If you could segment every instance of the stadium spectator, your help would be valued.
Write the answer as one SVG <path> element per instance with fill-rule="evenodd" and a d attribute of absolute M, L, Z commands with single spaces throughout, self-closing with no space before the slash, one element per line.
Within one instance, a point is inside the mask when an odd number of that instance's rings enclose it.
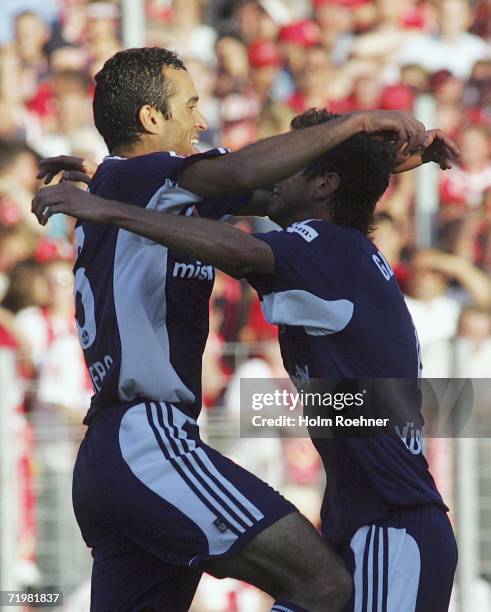
<path fill-rule="evenodd" d="M 491 378 L 491 315 L 489 311 L 473 305 L 468 305 L 462 309 L 459 317 L 456 336 L 448 339 L 432 342 L 425 350 L 423 366 L 423 376 L 430 378 Z"/>
<path fill-rule="evenodd" d="M 490 58 L 491 54 L 490 48 L 481 38 L 467 31 L 471 24 L 472 15 L 468 0 L 443 0 L 438 5 L 438 34 L 435 36 L 431 34 L 423 34 L 413 37 L 403 45 L 398 58 L 399 64 L 418 63 L 430 72 L 446 69 L 451 70 L 458 78 L 467 79 L 470 75 L 475 62 Z"/>
<path fill-rule="evenodd" d="M 490 137 L 487 129 L 481 125 L 473 124 L 463 129 L 458 139 L 461 151 L 460 162 L 442 177 L 440 192 L 440 197 L 443 204 L 456 205 L 461 207 L 463 215 L 470 208 L 478 207 L 482 202 L 483 194 L 491 185 Z"/>
<path fill-rule="evenodd" d="M 49 298 L 47 284 L 40 265 L 35 259 L 25 259 L 17 262 L 10 271 L 8 288 L 2 301 L 2 306 L 14 314 L 24 310 L 32 308 L 41 309 L 47 305 Z M 21 330 L 23 326 L 19 326 Z"/>
<path fill-rule="evenodd" d="M 406 286 L 406 302 L 418 333 L 423 353 L 423 362 L 425 348 L 432 342 L 439 340 L 447 340 L 456 334 L 458 321 L 461 309 L 461 302 L 450 293 L 450 280 L 458 283 L 463 292 L 460 296 L 461 300 L 473 301 L 483 308 L 489 308 L 491 304 L 491 280 L 483 272 L 461 257 L 444 253 L 436 250 L 420 250 L 415 253 L 411 259 Z"/>
<path fill-rule="evenodd" d="M 0 221 L 7 225 L 18 223 L 23 223 L 34 233 L 39 234 L 39 231 L 32 222 L 29 203 L 35 192 L 37 185 L 36 177 L 38 157 L 34 151 L 25 144 L 8 141 L 0 141 Z"/>
<path fill-rule="evenodd" d="M 50 33 L 49 29 L 36 12 L 29 12 L 18 13 L 15 19 L 15 38 L 13 49 L 18 59 L 22 78 L 20 83 L 20 87 L 24 100 L 28 100 L 35 96 L 39 82 L 46 78 L 49 73 L 49 66 L 45 48 L 50 37 Z"/>
<path fill-rule="evenodd" d="M 356 40 L 354 22 L 354 13 L 347 2 L 334 2 L 331 0 L 314 0 L 313 4 L 315 13 L 316 20 L 320 27 L 321 35 L 321 43 L 329 54 L 333 64 L 337 66 L 341 66 L 346 63 L 351 53 L 353 44 Z"/>
<path fill-rule="evenodd" d="M 121 49 L 121 42 L 118 35 L 119 18 L 120 14 L 118 5 L 112 2 L 88 2 L 85 8 L 87 19 L 86 29 L 84 31 L 85 43 L 88 49 L 90 58 L 90 74 L 93 76 L 99 71 L 103 64 L 108 58 Z"/>

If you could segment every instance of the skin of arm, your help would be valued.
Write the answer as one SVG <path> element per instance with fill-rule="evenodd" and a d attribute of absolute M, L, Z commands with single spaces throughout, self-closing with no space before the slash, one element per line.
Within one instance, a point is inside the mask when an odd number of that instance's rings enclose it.
<path fill-rule="evenodd" d="M 321 153 L 333 147 L 360 130 L 372 131 L 373 137 L 383 140 L 394 138 L 394 131 L 377 134 L 382 125 L 399 124 L 400 134 L 408 133 L 404 121 L 410 126 L 419 125 L 405 115 L 375 111 L 371 113 L 354 113 L 321 125 L 267 139 L 223 158 L 199 161 L 184 172 L 180 180 L 181 185 L 200 195 L 199 190 L 204 188 L 208 194 L 215 189 L 225 189 L 226 193 L 254 190 L 253 198 L 239 211 L 241 215 L 265 216 L 269 203 L 272 187 L 279 177 L 286 178 L 302 168 L 314 157 L 314 150 L 320 149 Z M 460 155 L 457 145 L 440 130 L 431 130 L 419 135 L 422 143 L 409 157 L 403 153 L 399 156 L 404 160 L 392 169 L 395 174 L 411 170 L 431 161 L 438 163 L 443 170 L 449 168 L 452 157 Z M 89 161 L 71 156 L 62 155 L 41 160 L 38 178 L 44 179 L 44 184 L 49 184 L 57 174 L 63 172 L 62 180 L 89 182 L 97 167 Z M 265 173 L 268 177 L 267 187 L 257 188 L 257 184 Z M 240 176 L 235 179 L 227 171 L 231 161 L 232 170 L 236 172 L 238 166 Z M 281 166 L 280 162 L 286 155 L 290 170 L 294 167 L 295 171 L 289 174 L 286 165 Z M 296 143 L 292 153 L 285 145 L 286 141 Z M 217 188 L 220 176 L 225 183 Z M 299 165 L 299 157 L 307 162 Z M 187 186 L 182 182 L 191 181 Z M 324 134 L 324 140 L 318 141 Z M 213 176 L 213 181 L 208 180 Z"/>
<path fill-rule="evenodd" d="M 180 186 L 204 198 L 219 197 L 234 193 L 267 188 L 296 173 L 322 154 L 333 148 L 356 133 L 395 132 L 397 144 L 400 150 L 407 142 L 405 158 L 425 144 L 426 136 L 424 130 L 424 126 L 405 113 L 395 113 L 383 111 L 372 111 L 349 114 L 325 123 L 262 140 L 233 153 L 216 158 L 198 161 L 184 170 L 179 179 Z"/>
<path fill-rule="evenodd" d="M 252 273 L 274 274 L 275 262 L 272 250 L 265 242 L 238 229 L 212 220 L 164 214 L 157 211 L 148 210 L 101 198 L 79 189 L 69 183 L 65 182 L 41 189 L 33 201 L 32 211 L 41 223 L 45 224 L 50 215 L 61 212 L 94 223 L 113 224 L 151 240 L 183 255 L 206 262 L 237 278 L 241 278 Z"/>

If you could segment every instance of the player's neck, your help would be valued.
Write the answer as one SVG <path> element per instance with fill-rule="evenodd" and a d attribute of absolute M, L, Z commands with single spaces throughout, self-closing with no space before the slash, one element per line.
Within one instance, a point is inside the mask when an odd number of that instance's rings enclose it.
<path fill-rule="evenodd" d="M 153 143 L 139 141 L 129 145 L 125 146 L 117 147 L 111 151 L 111 156 L 115 156 L 119 157 L 128 158 L 154 153 L 162 149 L 157 149 Z"/>

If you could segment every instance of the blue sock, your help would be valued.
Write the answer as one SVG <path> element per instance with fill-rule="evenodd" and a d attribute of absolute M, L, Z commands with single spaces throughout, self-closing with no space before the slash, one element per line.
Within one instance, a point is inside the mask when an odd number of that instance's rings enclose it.
<path fill-rule="evenodd" d="M 306 609 L 296 604 L 285 601 L 275 601 L 271 609 L 271 612 L 309 612 Z"/>

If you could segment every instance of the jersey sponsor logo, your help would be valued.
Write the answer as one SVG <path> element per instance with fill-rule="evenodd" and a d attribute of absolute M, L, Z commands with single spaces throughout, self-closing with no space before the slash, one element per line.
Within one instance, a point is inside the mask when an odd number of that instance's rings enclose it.
<path fill-rule="evenodd" d="M 292 233 L 297 233 L 305 240 L 310 243 L 316 238 L 318 237 L 319 233 L 313 228 L 307 224 L 309 222 L 297 222 L 287 228 L 287 232 Z"/>
<path fill-rule="evenodd" d="M 205 280 L 213 280 L 214 276 L 214 268 L 210 265 L 203 265 L 200 261 L 196 261 L 193 265 L 193 263 L 176 262 L 173 269 L 172 276 L 178 278 Z"/>
<path fill-rule="evenodd" d="M 377 251 L 377 254 L 372 254 L 372 259 L 375 264 L 379 270 L 382 274 L 386 281 L 390 281 L 394 274 L 394 273 L 390 265 L 386 259 L 380 251 Z"/>

